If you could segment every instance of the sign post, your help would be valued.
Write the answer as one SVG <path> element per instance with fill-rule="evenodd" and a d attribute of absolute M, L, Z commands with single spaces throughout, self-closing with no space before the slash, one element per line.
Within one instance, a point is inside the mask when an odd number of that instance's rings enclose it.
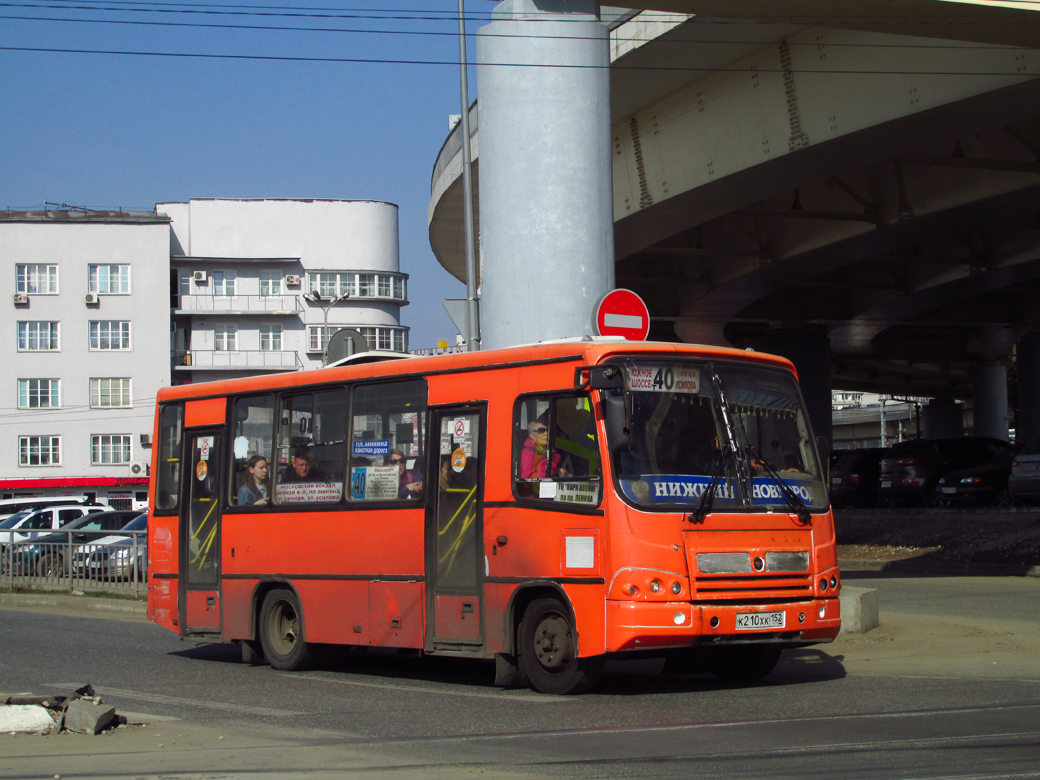
<path fill-rule="evenodd" d="M 631 341 L 645 341 L 649 331 L 649 312 L 645 303 L 636 293 L 626 289 L 615 289 L 604 295 L 595 308 L 594 321 L 597 336 L 620 336 Z"/>

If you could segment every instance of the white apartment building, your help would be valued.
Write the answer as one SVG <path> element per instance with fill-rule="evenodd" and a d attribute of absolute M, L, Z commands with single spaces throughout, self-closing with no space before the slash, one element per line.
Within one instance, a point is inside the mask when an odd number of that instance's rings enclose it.
<path fill-rule="evenodd" d="M 171 279 L 173 383 L 196 382 L 274 371 L 291 371 L 319 367 L 329 334 L 344 327 L 360 331 L 372 349 L 408 351 L 408 329 L 400 325 L 400 308 L 407 304 L 407 276 L 399 271 L 398 208 L 393 204 L 369 201 L 273 199 L 253 200 L 193 199 L 186 203 L 160 203 L 155 212 L 171 219 Z M 322 302 L 311 300 L 312 290 L 319 292 Z"/>
<path fill-rule="evenodd" d="M 92 495 L 124 508 L 146 501 L 154 400 L 158 388 L 169 384 L 169 219 L 151 212 L 58 211 L 0 212 L 0 254 L 5 270 L 0 309 L 0 359 L 7 368 L 0 376 L 0 408 L 4 409 L 0 437 L 0 498 L 28 495 Z"/>

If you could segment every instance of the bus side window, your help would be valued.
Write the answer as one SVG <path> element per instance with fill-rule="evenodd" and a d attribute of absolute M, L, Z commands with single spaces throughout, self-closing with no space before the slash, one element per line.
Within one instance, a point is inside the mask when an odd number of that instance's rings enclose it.
<path fill-rule="evenodd" d="M 272 468 L 271 463 L 274 435 L 274 395 L 261 395 L 235 399 L 233 423 L 233 466 L 229 485 L 231 505 L 268 505 L 270 501 Z"/>
<path fill-rule="evenodd" d="M 156 510 L 161 511 L 170 511 L 178 509 L 180 486 L 184 409 L 182 404 L 172 404 L 161 407 L 159 415 L 159 441 L 157 461 L 156 492 Z"/>
<path fill-rule="evenodd" d="M 283 397 L 278 422 L 278 441 L 276 461 L 271 467 L 273 475 L 275 503 L 338 503 L 342 498 L 346 472 L 347 392 L 344 387 L 316 392 Z"/>
<path fill-rule="evenodd" d="M 425 490 L 426 457 L 423 449 L 426 438 L 428 388 L 425 379 L 360 386 L 354 390 L 352 413 L 350 463 L 348 496 L 352 501 L 395 500 L 420 500 Z"/>
<path fill-rule="evenodd" d="M 591 402 L 587 395 L 568 394 L 553 396 L 530 396 L 521 399 L 516 407 L 514 449 L 514 485 L 516 497 L 544 499 L 559 502 L 594 506 L 599 504 L 601 472 L 599 448 Z"/>

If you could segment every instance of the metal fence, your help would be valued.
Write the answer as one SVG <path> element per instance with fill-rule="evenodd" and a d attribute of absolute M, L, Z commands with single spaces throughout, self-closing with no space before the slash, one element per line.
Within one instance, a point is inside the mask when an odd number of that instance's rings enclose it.
<path fill-rule="evenodd" d="M 147 531 L 141 531 L 84 531 L 52 532 L 45 537 L 16 539 L 0 545 L 0 587 L 79 590 L 108 591 L 142 597 L 147 593 Z"/>

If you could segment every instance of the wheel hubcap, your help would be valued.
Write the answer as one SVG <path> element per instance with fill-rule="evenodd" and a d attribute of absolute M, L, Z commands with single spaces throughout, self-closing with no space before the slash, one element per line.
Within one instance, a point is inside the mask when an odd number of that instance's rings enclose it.
<path fill-rule="evenodd" d="M 272 612 L 272 620 L 275 643 L 280 651 L 284 653 L 290 653 L 296 642 L 298 630 L 296 612 L 289 604 L 279 603 Z"/>
<path fill-rule="evenodd" d="M 558 615 L 550 615 L 543 619 L 539 624 L 534 633 L 534 644 L 535 654 L 540 664 L 546 669 L 555 671 L 559 670 L 568 664 L 570 660 L 570 631 L 566 620 Z"/>

